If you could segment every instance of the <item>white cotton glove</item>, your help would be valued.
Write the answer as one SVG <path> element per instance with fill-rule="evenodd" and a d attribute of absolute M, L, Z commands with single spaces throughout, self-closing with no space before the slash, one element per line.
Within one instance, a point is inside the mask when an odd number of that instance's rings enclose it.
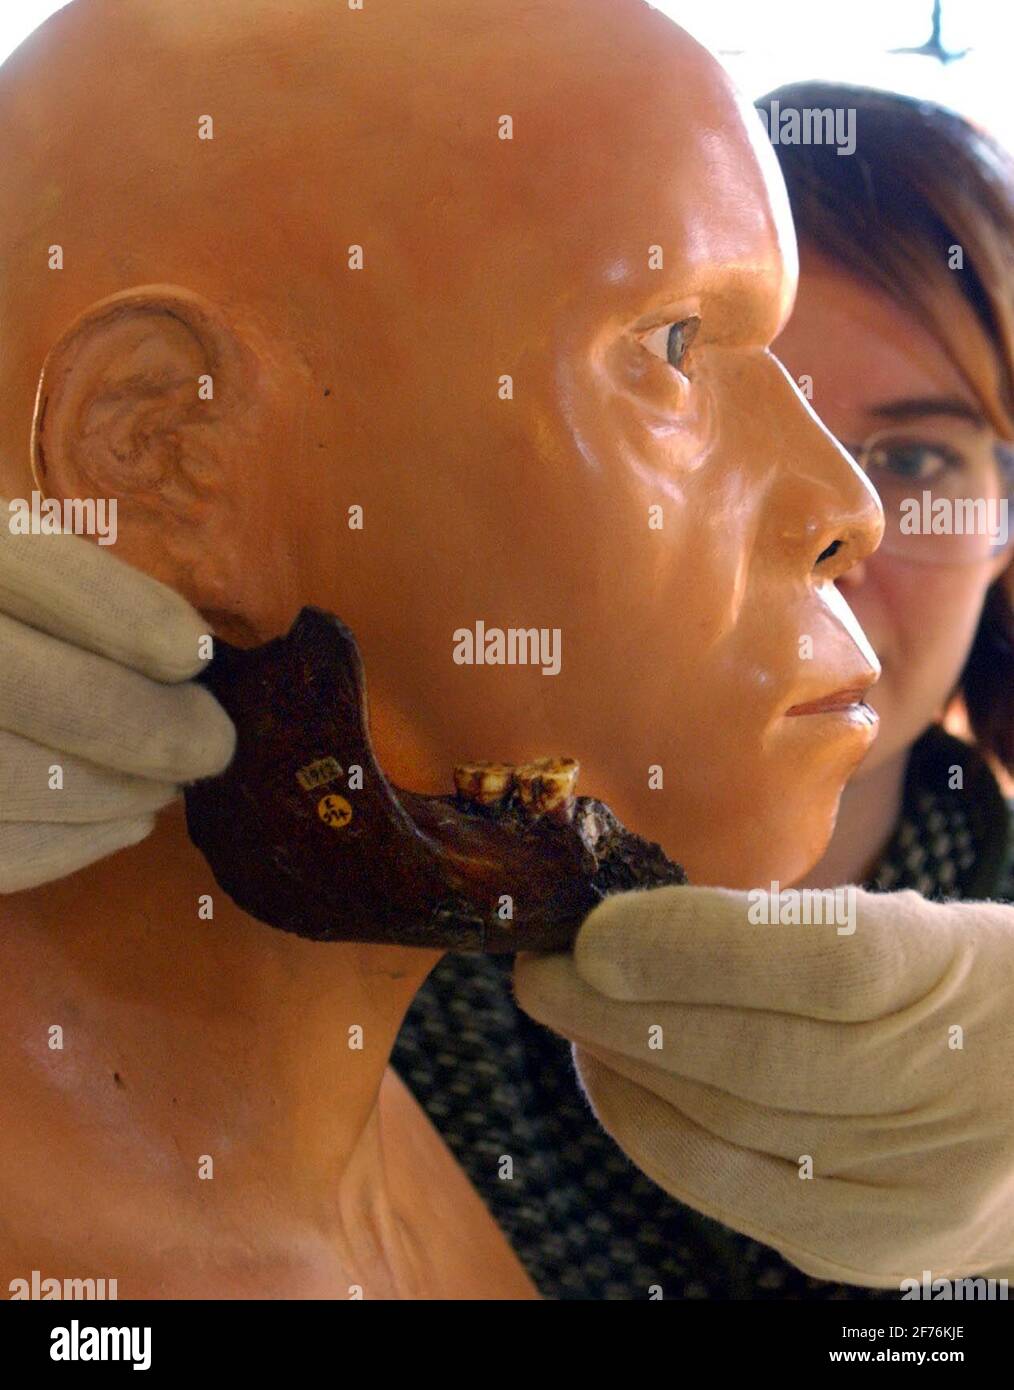
<path fill-rule="evenodd" d="M 676 887 L 614 896 L 594 910 L 580 930 L 573 955 L 520 956 L 514 977 L 518 1002 L 532 1017 L 573 1041 L 577 1071 L 598 1120 L 638 1167 L 676 1199 L 776 1249 L 805 1272 L 820 1278 L 888 1289 L 910 1279 L 990 1275 L 1014 1279 L 1014 908 L 988 903 L 932 904 L 913 892 L 878 894 L 855 891 L 855 934 L 840 934 L 835 925 L 751 925 L 747 893 Z M 812 1159 L 813 1180 L 802 1178 L 806 1155 Z"/>
<path fill-rule="evenodd" d="M 219 773 L 233 757 L 235 734 L 231 721 L 211 693 L 189 681 L 204 665 L 197 646 L 208 625 L 177 593 L 74 535 L 10 535 L 7 503 L 0 498 L 0 894 L 21 891 L 64 876 L 149 835 L 157 811 L 179 794 L 179 784 Z M 53 766 L 62 768 L 63 789 L 51 789 Z"/>

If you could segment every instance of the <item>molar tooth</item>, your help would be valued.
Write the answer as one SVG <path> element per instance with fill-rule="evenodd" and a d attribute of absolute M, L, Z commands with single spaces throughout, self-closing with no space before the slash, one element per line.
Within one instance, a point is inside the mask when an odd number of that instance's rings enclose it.
<path fill-rule="evenodd" d="M 460 798 L 481 806 L 493 806 L 503 801 L 512 788 L 514 771 L 513 765 L 493 762 L 476 762 L 456 765 L 453 771 L 455 787 Z"/>
<path fill-rule="evenodd" d="M 562 757 L 544 757 L 519 766 L 513 772 L 518 799 L 526 814 L 532 818 L 546 815 L 556 820 L 571 821 L 575 806 L 575 787 L 580 765 L 575 759 Z"/>

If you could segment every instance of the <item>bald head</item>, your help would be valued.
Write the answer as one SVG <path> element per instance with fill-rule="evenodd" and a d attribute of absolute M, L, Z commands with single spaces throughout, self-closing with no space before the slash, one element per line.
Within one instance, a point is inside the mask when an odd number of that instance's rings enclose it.
<path fill-rule="evenodd" d="M 514 247 L 513 263 L 558 254 L 587 220 L 586 199 L 602 196 L 602 156 L 641 129 L 629 155 L 658 163 L 647 113 L 662 83 L 691 76 L 678 60 L 681 47 L 699 64 L 696 45 L 641 0 L 533 0 L 503 9 L 484 0 L 392 0 L 353 11 L 341 0 L 75 0 L 32 35 L 0 70 L 0 317 L 11 390 L 22 408 L 50 344 L 86 305 L 134 285 L 165 281 L 257 311 L 271 336 L 294 329 L 310 357 L 333 341 L 333 323 L 315 324 L 305 308 L 325 298 L 350 326 L 360 317 L 402 311 L 403 270 L 414 295 L 448 286 L 449 266 L 470 258 L 476 274 L 504 275 L 499 240 Z M 614 87 L 626 70 L 627 114 L 596 98 L 596 81 L 607 71 Z M 353 244 L 363 244 L 371 274 L 359 280 L 335 273 Z M 63 270 L 53 274 L 47 253 L 51 245 L 62 246 Z M 515 122 L 514 142 L 498 138 L 504 114 Z M 555 183 L 564 197 L 547 205 L 545 189 Z M 671 149 L 680 131 L 661 132 Z"/>
<path fill-rule="evenodd" d="M 355 629 L 364 652 L 380 763 L 401 784 L 443 791 L 453 762 L 576 753 L 590 788 L 682 860 L 698 881 L 748 882 L 755 869 L 788 880 L 818 856 L 843 777 L 866 748 L 859 738 L 812 747 L 773 734 L 783 705 L 860 683 L 855 643 L 822 604 L 810 576 L 823 551 L 841 568 L 876 535 L 875 504 L 766 351 L 787 316 L 795 286 L 795 250 L 785 191 L 760 124 L 710 56 L 644 0 L 389 0 L 354 11 L 338 0 L 78 0 L 45 24 L 0 70 L 0 326 L 3 399 L 0 492 L 24 497 L 35 478 L 49 496 L 117 499 L 120 556 L 179 590 L 227 640 L 257 641 L 284 630 L 306 602 L 335 611 Z M 464 659 L 461 633 L 513 629 L 560 643 L 558 665 Z M 798 672 L 799 633 L 822 635 L 822 658 Z M 665 767 L 666 797 L 649 786 L 651 766 Z"/>

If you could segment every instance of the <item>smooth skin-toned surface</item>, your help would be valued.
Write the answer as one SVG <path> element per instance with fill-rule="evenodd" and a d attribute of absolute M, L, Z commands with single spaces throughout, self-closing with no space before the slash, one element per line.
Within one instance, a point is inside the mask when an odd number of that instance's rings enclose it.
<path fill-rule="evenodd" d="M 118 555 L 182 592 L 224 638 L 253 643 L 285 630 L 304 602 L 335 610 L 359 636 L 370 684 L 378 758 L 394 781 L 421 790 L 447 790 L 454 761 L 561 753 L 582 759 L 582 784 L 705 881 L 740 885 L 802 873 L 824 848 L 843 782 L 873 738 L 863 707 L 787 717 L 789 708 L 870 683 L 877 665 L 833 581 L 874 546 L 882 523 L 871 491 L 767 350 L 790 312 L 797 269 L 787 202 L 760 126 L 704 51 L 641 0 L 548 0 L 496 13 L 476 0 L 345 9 L 326 0 L 173 0 L 140 6 L 78 0 L 24 45 L 0 72 L 3 419 L 0 423 L 0 493 L 27 497 L 35 478 L 50 496 L 116 496 L 120 506 Z M 261 1294 L 525 1296 L 532 1288 L 451 1158 L 385 1065 L 402 1013 L 436 957 L 393 949 L 311 945 L 256 926 L 217 894 L 213 924 L 196 919 L 211 877 L 172 811 L 145 843 L 63 882 L 3 902 L 2 960 L 5 1229 L 1 1272 L 121 1276 L 120 1294 Z M 452 633 L 481 619 L 488 625 L 561 629 L 562 670 L 455 665 Z M 45 1028 L 66 1026 L 66 1050 L 48 1051 Z M 213 1182 L 195 1178 L 201 1154 L 216 1156 Z M 213 376 L 214 401 L 198 399 L 197 377 Z M 649 790 L 649 766 L 663 767 L 664 789 Z M 349 246 L 363 246 L 363 270 L 349 269 Z M 197 138 L 202 116 L 213 117 L 214 140 Z M 364 507 L 362 531 L 347 526 L 352 505 Z"/>

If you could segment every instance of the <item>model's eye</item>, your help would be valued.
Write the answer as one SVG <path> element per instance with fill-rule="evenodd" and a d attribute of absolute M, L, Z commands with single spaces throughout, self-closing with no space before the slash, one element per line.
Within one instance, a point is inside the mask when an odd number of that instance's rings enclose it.
<path fill-rule="evenodd" d="M 643 337 L 641 341 L 646 348 L 678 371 L 684 371 L 688 352 L 700 326 L 700 319 L 695 316 L 661 326 Z"/>

